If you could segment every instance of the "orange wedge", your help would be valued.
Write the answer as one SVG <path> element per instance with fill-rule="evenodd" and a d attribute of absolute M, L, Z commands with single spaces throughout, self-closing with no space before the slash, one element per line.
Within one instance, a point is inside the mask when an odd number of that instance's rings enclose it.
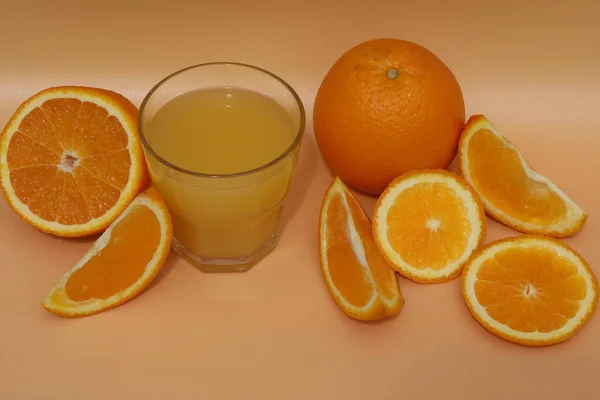
<path fill-rule="evenodd" d="M 98 313 L 117 306 L 134 297 L 150 283 L 160 270 L 170 250 L 172 231 L 171 219 L 165 203 L 157 190 L 152 187 L 145 192 L 137 196 L 118 219 L 110 225 L 76 265 L 62 277 L 42 304 L 44 308 L 56 315 L 68 317 L 79 317 Z"/>
<path fill-rule="evenodd" d="M 395 179 L 386 189 L 376 203 L 373 220 L 373 233 L 375 242 L 382 255 L 393 268 L 409 279 L 422 283 L 436 283 L 448 281 L 458 276 L 461 272 L 463 265 L 484 240 L 485 232 L 485 217 L 484 210 L 477 195 L 463 179 L 445 170 L 419 170 L 407 173 Z"/>
<path fill-rule="evenodd" d="M 484 115 L 475 115 L 469 119 L 462 133 L 459 145 L 458 162 L 461 175 L 469 182 L 481 197 L 487 213 L 496 220 L 520 232 L 546 235 L 556 237 L 565 237 L 573 235 L 582 229 L 587 219 L 587 214 L 549 179 L 532 169 L 525 160 L 517 147 L 512 144 L 496 130 Z"/>
<path fill-rule="evenodd" d="M 137 108 L 120 94 L 102 89 L 82 87 L 55 87 L 41 91 L 23 103 L 6 125 L 0 137 L 0 169 L 1 187 L 11 208 L 29 224 L 42 231 L 61 236 L 73 237 L 93 234 L 104 230 L 147 185 L 148 177 L 145 161 L 137 129 Z"/>
<path fill-rule="evenodd" d="M 593 272 L 583 258 L 572 249 L 555 239 L 534 235 L 526 235 L 521 237 L 499 240 L 488 244 L 473 256 L 465 266 L 462 278 L 462 291 L 464 299 L 472 315 L 485 329 L 506 340 L 523 345 L 536 346 L 544 346 L 566 341 L 575 335 L 590 318 L 597 307 L 598 299 L 598 282 Z"/>
<path fill-rule="evenodd" d="M 321 208 L 319 228 L 319 246 L 321 270 L 326 284 L 334 300 L 344 313 L 352 318 L 363 321 L 380 319 L 398 313 L 403 305 L 403 299 L 395 273 L 380 256 L 373 241 L 370 221 L 358 202 L 342 181 L 336 177 L 326 193 Z"/>

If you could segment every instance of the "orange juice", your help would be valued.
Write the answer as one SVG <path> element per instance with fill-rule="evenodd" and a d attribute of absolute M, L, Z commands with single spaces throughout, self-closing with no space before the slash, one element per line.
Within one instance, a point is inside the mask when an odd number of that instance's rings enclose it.
<path fill-rule="evenodd" d="M 190 91 L 175 97 L 160 107 L 144 127 L 147 144 L 164 163 L 160 163 L 148 157 L 149 167 L 153 182 L 165 197 L 173 218 L 175 247 L 181 246 L 183 254 L 202 264 L 214 265 L 244 262 L 266 246 L 274 246 L 283 202 L 288 190 L 297 155 L 295 150 L 281 158 L 294 144 L 299 127 L 288 111 L 273 98 L 251 90 L 233 87 L 214 87 Z"/>
<path fill-rule="evenodd" d="M 291 116 L 276 100 L 257 92 L 245 89 L 220 87 L 194 90 L 178 96 L 171 100 L 159 109 L 148 126 L 148 142 L 162 158 L 171 163 L 192 172 L 217 175 L 237 173 L 254 169 L 274 160 L 292 144 L 296 132 Z"/>

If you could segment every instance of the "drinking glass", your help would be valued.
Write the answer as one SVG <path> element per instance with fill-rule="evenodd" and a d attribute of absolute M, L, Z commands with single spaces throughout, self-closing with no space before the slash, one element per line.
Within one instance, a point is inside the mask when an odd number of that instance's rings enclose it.
<path fill-rule="evenodd" d="M 276 248 L 282 211 L 294 173 L 305 126 L 305 113 L 303 105 L 299 97 L 289 84 L 272 73 L 254 66 L 230 62 L 217 62 L 192 66 L 169 75 L 152 88 L 141 104 L 138 125 L 152 183 L 162 194 L 172 215 L 173 227 L 173 250 L 204 272 L 227 272 L 247 270 Z M 295 135 L 290 141 L 289 147 L 274 159 L 254 169 L 221 175 L 210 174 L 187 170 L 162 158 L 159 152 L 151 146 L 147 134 L 149 125 L 159 109 L 172 99 L 189 91 L 216 87 L 248 89 L 270 97 L 278 102 L 289 114 L 293 122 Z M 265 144 L 257 142 L 257 146 Z"/>

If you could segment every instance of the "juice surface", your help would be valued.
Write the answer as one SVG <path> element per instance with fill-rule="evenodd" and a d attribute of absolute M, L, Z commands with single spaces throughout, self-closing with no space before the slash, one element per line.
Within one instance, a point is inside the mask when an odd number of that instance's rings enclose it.
<path fill-rule="evenodd" d="M 208 174 L 229 174 L 251 170 L 270 162 L 286 151 L 293 141 L 296 133 L 293 121 L 288 112 L 275 100 L 257 92 L 245 89 L 229 87 L 219 87 L 191 91 L 174 98 L 160 108 L 146 127 L 146 133 L 150 145 L 158 155 L 170 163 L 190 171 Z"/>

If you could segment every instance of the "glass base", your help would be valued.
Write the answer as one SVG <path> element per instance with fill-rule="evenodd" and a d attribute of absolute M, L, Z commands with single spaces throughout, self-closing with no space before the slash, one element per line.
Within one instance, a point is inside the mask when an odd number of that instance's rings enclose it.
<path fill-rule="evenodd" d="M 173 238 L 172 243 L 172 248 L 177 254 L 203 272 L 211 273 L 234 272 L 243 272 L 247 271 L 255 265 L 275 249 L 278 237 L 277 233 L 270 238 L 256 251 L 248 256 L 236 258 L 217 259 L 201 257 L 193 253 L 181 244 L 180 242 Z"/>

